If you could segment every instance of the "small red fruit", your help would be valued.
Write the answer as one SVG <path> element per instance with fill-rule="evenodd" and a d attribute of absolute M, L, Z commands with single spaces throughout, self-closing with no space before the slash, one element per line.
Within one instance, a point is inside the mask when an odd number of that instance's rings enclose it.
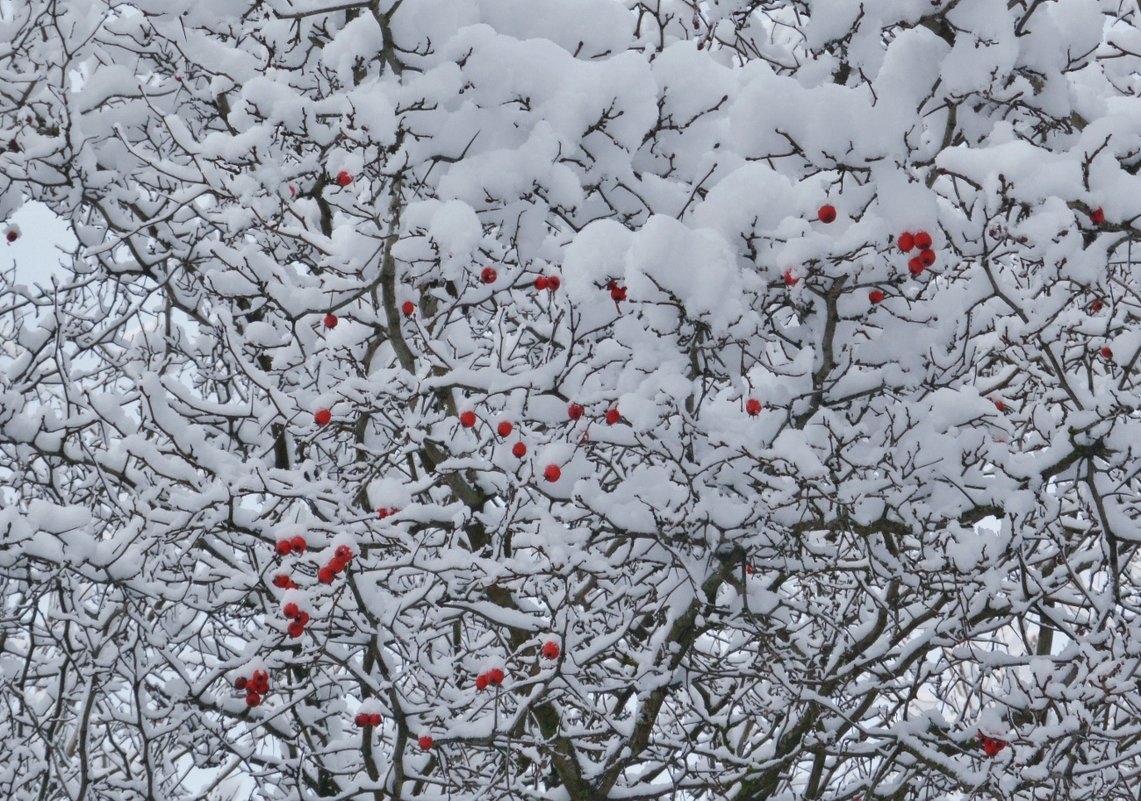
<path fill-rule="evenodd" d="M 486 689 L 489 683 L 489 679 L 487 674 L 482 674 L 477 677 L 475 681 L 475 685 L 478 690 L 482 690 Z"/>
<path fill-rule="evenodd" d="M 278 555 L 282 556 L 286 556 L 290 554 L 292 550 L 291 541 L 288 539 L 283 539 L 276 542 L 275 549 Z"/>
<path fill-rule="evenodd" d="M 1107 346 L 1103 346 L 1100 350 L 1100 354 L 1103 358 L 1108 359 L 1113 359 L 1113 352 L 1111 348 Z"/>
<path fill-rule="evenodd" d="M 535 279 L 534 286 L 536 290 L 547 290 L 549 282 L 547 277 L 543 276 L 540 276 Z"/>
<path fill-rule="evenodd" d="M 913 276 L 917 276 L 921 274 L 925 268 L 925 267 L 922 261 L 919 257 L 914 257 L 908 261 L 908 267 L 909 271 Z"/>
<path fill-rule="evenodd" d="M 620 421 L 620 411 L 616 408 L 611 408 L 605 412 L 605 420 L 608 425 L 613 425 Z"/>
<path fill-rule="evenodd" d="M 279 588 L 286 589 L 292 589 L 296 586 L 292 580 L 288 575 L 280 574 L 274 577 L 273 581 L 273 585 Z"/>
<path fill-rule="evenodd" d="M 880 304 L 885 298 L 885 293 L 879 290 L 873 290 L 869 292 L 869 299 L 872 304 Z"/>
<path fill-rule="evenodd" d="M 755 575 L 755 568 L 752 564 L 745 565 L 745 571 L 747 575 Z"/>
<path fill-rule="evenodd" d="M 335 576 L 335 571 L 331 566 L 327 565 L 322 567 L 318 571 L 318 581 L 323 584 L 329 584 L 333 583 Z"/>
<path fill-rule="evenodd" d="M 561 469 L 556 465 L 548 465 L 544 471 L 544 478 L 549 482 L 553 483 L 558 481 L 561 477 Z"/>
<path fill-rule="evenodd" d="M 911 251 L 915 245 L 915 241 L 913 235 L 909 232 L 903 232 L 898 236 L 897 244 L 901 252 L 905 253 Z"/>
<path fill-rule="evenodd" d="M 608 285 L 611 297 L 616 303 L 627 299 L 627 288 L 619 286 L 615 280 L 611 280 Z"/>
<path fill-rule="evenodd" d="M 346 545 L 340 545 L 335 550 L 335 559 L 347 563 L 353 558 L 353 553 L 351 548 Z"/>
<path fill-rule="evenodd" d="M 787 286 L 794 286 L 800 281 L 799 277 L 794 274 L 792 268 L 787 268 L 784 274 L 784 280 Z"/>
<path fill-rule="evenodd" d="M 1004 412 L 1006 408 L 1004 401 L 998 400 L 993 402 L 996 410 L 1000 412 Z"/>
<path fill-rule="evenodd" d="M 1103 302 L 1099 299 L 1094 301 L 1090 305 L 1090 311 L 1095 314 L 1100 312 L 1104 306 Z"/>
<path fill-rule="evenodd" d="M 460 414 L 459 419 L 464 428 L 471 428 L 475 426 L 477 419 L 475 413 L 469 410 Z"/>
<path fill-rule="evenodd" d="M 415 304 L 411 301 L 405 301 L 402 305 L 402 310 L 403 314 L 407 317 L 413 316 L 415 309 Z"/>
<path fill-rule="evenodd" d="M 369 716 L 364 713 L 358 713 L 355 717 L 355 723 L 358 727 L 363 728 L 369 726 Z"/>
<path fill-rule="evenodd" d="M 382 721 L 382 716 L 378 713 L 371 713 L 368 717 L 368 722 L 370 726 L 375 727 L 381 725 Z"/>
<path fill-rule="evenodd" d="M 517 442 L 512 449 L 512 454 L 517 458 L 522 458 L 526 455 L 527 451 L 526 445 L 522 442 Z"/>
<path fill-rule="evenodd" d="M 512 423 L 508 421 L 501 421 L 497 427 L 497 431 L 500 437 L 505 438 L 510 435 L 513 429 Z"/>
<path fill-rule="evenodd" d="M 326 329 L 335 329 L 338 323 L 338 319 L 335 315 L 330 313 L 325 316 L 323 323 Z"/>
<path fill-rule="evenodd" d="M 304 624 L 298 621 L 294 621 L 289 624 L 287 628 L 287 634 L 292 638 L 300 638 L 304 632 Z"/>
<path fill-rule="evenodd" d="M 269 687 L 268 674 L 263 671 L 255 671 L 251 679 L 251 682 L 253 690 L 264 695 L 269 692 Z"/>
<path fill-rule="evenodd" d="M 1002 751 L 1007 745 L 1006 741 L 996 738 L 992 738 L 983 734 L 980 732 L 978 736 L 980 741 L 983 746 L 984 751 L 988 756 L 993 757 Z"/>
<path fill-rule="evenodd" d="M 235 689 L 241 690 L 246 689 L 247 683 L 247 679 L 244 677 L 238 677 L 234 682 Z"/>
<path fill-rule="evenodd" d="M 433 738 L 427 735 L 423 735 L 419 737 L 418 742 L 419 747 L 423 750 L 430 750 L 433 746 L 434 743 Z"/>
<path fill-rule="evenodd" d="M 487 672 L 488 682 L 493 686 L 497 686 L 501 685 L 505 677 L 505 674 L 503 670 L 498 668 L 494 668 Z"/>
<path fill-rule="evenodd" d="M 541 652 L 544 659 L 553 660 L 557 659 L 560 653 L 560 649 L 557 643 L 553 641 L 548 641 L 542 647 Z"/>
<path fill-rule="evenodd" d="M 387 508 L 380 508 L 377 510 L 379 519 L 384 519 L 390 516 L 392 516 L 398 513 L 399 509 L 395 507 L 391 507 Z"/>
<path fill-rule="evenodd" d="M 15 230 L 9 230 L 6 234 L 6 238 L 9 243 L 11 243 L 17 240 L 19 235 Z"/>
<path fill-rule="evenodd" d="M 551 276 L 547 278 L 547 287 L 549 291 L 554 292 L 558 290 L 561 285 L 561 279 L 557 276 Z"/>
<path fill-rule="evenodd" d="M 493 284 L 497 279 L 497 272 L 493 267 L 488 266 L 481 271 L 480 278 L 481 282 L 485 284 Z"/>
<path fill-rule="evenodd" d="M 1091 222 L 1095 225 L 1101 225 L 1105 220 L 1105 215 L 1103 209 L 1099 207 L 1091 212 L 1089 217 Z"/>
<path fill-rule="evenodd" d="M 291 551 L 296 554 L 304 553 L 307 548 L 307 543 L 303 536 L 298 535 L 291 538 L 290 543 Z"/>
<path fill-rule="evenodd" d="M 931 248 L 933 240 L 931 236 L 926 231 L 922 231 L 915 234 L 913 238 L 914 246 L 922 250 Z"/>
<path fill-rule="evenodd" d="M 762 403 L 757 399 L 751 398 L 746 401 L 745 408 L 747 413 L 751 416 L 758 416 L 762 409 Z"/>
<path fill-rule="evenodd" d="M 818 219 L 823 223 L 831 223 L 835 220 L 837 215 L 834 207 L 828 203 L 819 208 L 818 213 Z"/>
<path fill-rule="evenodd" d="M 918 257 L 925 267 L 930 267 L 936 262 L 936 254 L 931 249 L 923 249 Z"/>
<path fill-rule="evenodd" d="M 257 707 L 261 702 L 261 696 L 256 692 L 249 692 L 246 696 L 245 700 L 247 707 Z"/>
<path fill-rule="evenodd" d="M 577 403 L 572 402 L 568 407 L 568 415 L 569 419 L 576 421 L 583 417 L 585 410 L 583 406 Z"/>
<path fill-rule="evenodd" d="M 348 171 L 341 170 L 336 177 L 336 182 L 339 186 L 344 187 L 352 183 L 353 178 Z"/>
<path fill-rule="evenodd" d="M 326 426 L 331 420 L 331 412 L 327 409 L 320 409 L 315 412 L 314 417 L 315 422 L 320 426 Z"/>
<path fill-rule="evenodd" d="M 282 606 L 282 612 L 285 617 L 293 619 L 297 617 L 299 613 L 299 608 L 297 604 L 292 602 L 289 602 Z"/>
<path fill-rule="evenodd" d="M 299 611 L 294 620 L 296 622 L 303 626 L 308 624 L 310 618 L 309 614 L 305 611 Z"/>

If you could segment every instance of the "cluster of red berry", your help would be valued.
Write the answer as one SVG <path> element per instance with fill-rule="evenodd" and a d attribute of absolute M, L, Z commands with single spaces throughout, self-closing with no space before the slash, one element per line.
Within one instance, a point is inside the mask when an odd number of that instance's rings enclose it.
<path fill-rule="evenodd" d="M 360 712 L 355 717 L 355 722 L 358 727 L 363 728 L 376 727 L 382 724 L 382 716 L 378 713 L 372 713 Z"/>
<path fill-rule="evenodd" d="M 298 535 L 291 538 L 285 538 L 277 541 L 275 548 L 278 555 L 283 557 L 292 554 L 299 554 L 304 553 L 307 549 L 307 543 L 304 537 Z"/>
<path fill-rule="evenodd" d="M 627 299 L 627 291 L 626 287 L 619 286 L 616 280 L 611 279 L 607 285 L 611 298 L 616 304 Z"/>
<path fill-rule="evenodd" d="M 478 690 L 483 690 L 490 686 L 500 686 L 505 678 L 505 674 L 503 670 L 499 668 L 493 668 L 487 672 L 479 675 L 475 681 L 475 685 Z"/>
<path fill-rule="evenodd" d="M 932 248 L 932 237 L 925 230 L 914 233 L 904 231 L 899 235 L 897 243 L 901 252 L 908 253 L 915 249 L 920 251 L 918 255 L 910 259 L 908 263 L 908 270 L 914 276 L 918 276 L 928 267 L 933 266 L 936 260 L 936 255 Z"/>
<path fill-rule="evenodd" d="M 353 557 L 352 551 L 347 545 L 342 545 L 335 549 L 334 556 L 327 564 L 318 570 L 318 582 L 325 584 L 330 584 L 334 581 L 335 577 L 346 569 Z"/>
<path fill-rule="evenodd" d="M 287 628 L 287 632 L 291 638 L 298 638 L 303 634 L 305 625 L 309 622 L 310 618 L 308 613 L 300 609 L 297 603 L 290 602 L 283 605 L 282 610 L 284 616 L 291 621 Z"/>
<path fill-rule="evenodd" d="M 245 703 L 249 707 L 255 707 L 259 705 L 264 697 L 270 690 L 268 675 L 265 671 L 255 670 L 250 677 L 238 677 L 234 682 L 234 688 L 246 691 Z"/>
<path fill-rule="evenodd" d="M 557 276 L 539 276 L 534 283 L 535 290 L 547 290 L 551 292 L 557 291 L 561 285 L 561 279 Z"/>
<path fill-rule="evenodd" d="M 377 509 L 378 518 L 382 520 L 390 516 L 397 514 L 400 510 L 396 507 L 383 507 Z"/>
<path fill-rule="evenodd" d="M 988 756 L 993 757 L 1002 751 L 1008 744 L 1006 741 L 996 738 L 989 737 L 980 731 L 978 734 L 978 738 L 983 747 L 984 751 Z"/>

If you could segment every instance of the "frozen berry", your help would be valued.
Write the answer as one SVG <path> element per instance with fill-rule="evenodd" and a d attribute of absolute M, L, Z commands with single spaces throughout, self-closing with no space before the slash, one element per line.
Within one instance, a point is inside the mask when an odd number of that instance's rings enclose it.
<path fill-rule="evenodd" d="M 558 481 L 561 477 L 561 469 L 556 465 L 548 465 L 544 471 L 544 478 L 549 482 L 553 483 Z"/>
<path fill-rule="evenodd" d="M 505 438 L 510 435 L 513 429 L 512 423 L 508 421 L 501 421 L 497 427 L 497 432 L 499 436 Z"/>
<path fill-rule="evenodd" d="M 481 271 L 480 278 L 481 282 L 485 284 L 493 284 L 497 279 L 497 272 L 493 267 L 487 266 Z"/>
<path fill-rule="evenodd" d="M 517 442 L 512 448 L 512 454 L 517 458 L 522 458 L 527 454 L 527 449 L 526 445 L 522 442 Z"/>
<path fill-rule="evenodd" d="M 819 208 L 818 213 L 818 219 L 823 223 L 832 223 L 836 218 L 837 214 L 835 209 L 832 205 L 826 204 Z"/>
<path fill-rule="evenodd" d="M 746 401 L 745 408 L 747 413 L 751 416 L 758 416 L 762 409 L 762 403 L 757 399 L 751 398 Z"/>
<path fill-rule="evenodd" d="M 868 296 L 871 303 L 874 304 L 878 304 L 882 302 L 885 298 L 885 294 L 880 290 L 871 290 Z"/>
<path fill-rule="evenodd" d="M 910 251 L 914 248 L 915 244 L 914 238 L 912 234 L 908 232 L 903 232 L 898 236 L 897 244 L 901 252 L 905 253 Z"/>

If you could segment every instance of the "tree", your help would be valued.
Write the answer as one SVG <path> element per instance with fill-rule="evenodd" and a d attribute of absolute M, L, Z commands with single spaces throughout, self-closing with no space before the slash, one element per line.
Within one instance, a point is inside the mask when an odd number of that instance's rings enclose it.
<path fill-rule="evenodd" d="M 78 243 L 54 282 L 0 282 L 0 579 L 5 597 L 0 625 L 0 793 L 11 799 L 445 798 L 450 799 L 1134 799 L 1141 776 L 1138 604 L 1138 286 L 1131 248 L 1140 214 L 1137 7 L 1108 0 L 957 0 L 479 1 L 137 0 L 132 3 L 0 0 L 0 219 L 38 201 L 70 224 Z"/>

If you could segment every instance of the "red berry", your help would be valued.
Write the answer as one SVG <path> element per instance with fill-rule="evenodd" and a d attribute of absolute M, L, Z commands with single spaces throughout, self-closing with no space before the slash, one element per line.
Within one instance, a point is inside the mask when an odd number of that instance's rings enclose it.
<path fill-rule="evenodd" d="M 342 559 L 334 557 L 327 565 L 336 575 L 344 571 L 347 567 L 350 560 L 346 559 Z"/>
<path fill-rule="evenodd" d="M 818 213 L 818 219 L 823 223 L 832 223 L 836 218 L 836 210 L 832 205 L 826 204 L 819 208 Z"/>
<path fill-rule="evenodd" d="M 611 280 L 608 285 L 611 297 L 616 303 L 627 299 L 627 289 L 618 285 L 616 281 Z"/>
<path fill-rule="evenodd" d="M 335 559 L 347 563 L 353 558 L 353 553 L 350 547 L 342 544 L 335 549 Z"/>
<path fill-rule="evenodd" d="M 475 685 L 478 690 L 483 690 L 487 688 L 489 681 L 488 674 L 482 674 L 477 677 L 475 681 Z"/>
<path fill-rule="evenodd" d="M 925 267 L 930 267 L 936 262 L 936 254 L 931 249 L 923 249 L 918 258 Z"/>
<path fill-rule="evenodd" d="M 299 613 L 299 608 L 297 604 L 292 602 L 290 602 L 283 605 L 282 610 L 284 616 L 288 618 L 296 618 Z"/>
<path fill-rule="evenodd" d="M 344 187 L 352 183 L 353 179 L 349 172 L 343 170 L 338 173 L 336 178 L 336 182 L 339 186 Z"/>
<path fill-rule="evenodd" d="M 534 286 L 536 290 L 547 290 L 549 282 L 547 277 L 543 276 L 540 276 L 535 279 Z"/>
<path fill-rule="evenodd" d="M 880 304 L 885 298 L 885 293 L 879 290 L 873 290 L 869 292 L 869 299 L 872 304 Z"/>
<path fill-rule="evenodd" d="M 16 241 L 18 238 L 18 233 L 14 230 L 9 230 L 6 234 L 6 238 L 9 243 Z"/>
<path fill-rule="evenodd" d="M 500 437 L 505 438 L 510 435 L 513 429 L 512 423 L 508 421 L 501 421 L 497 427 L 497 431 Z"/>
<path fill-rule="evenodd" d="M 493 668 L 486 674 L 490 685 L 499 686 L 503 681 L 505 677 L 505 674 L 503 670 L 498 668 Z"/>
<path fill-rule="evenodd" d="M 314 419 L 317 424 L 321 426 L 327 425 L 331 420 L 331 412 L 327 409 L 318 409 L 314 415 Z"/>
<path fill-rule="evenodd" d="M 355 717 L 355 722 L 358 727 L 363 728 L 369 726 L 369 716 L 364 713 L 358 713 Z"/>
<path fill-rule="evenodd" d="M 274 586 L 284 589 L 289 589 L 294 587 L 294 584 L 289 576 L 282 574 L 274 576 L 273 582 Z"/>
<path fill-rule="evenodd" d="M 382 721 L 382 716 L 378 713 L 371 713 L 369 716 L 369 725 L 375 727 L 381 725 Z"/>
<path fill-rule="evenodd" d="M 296 620 L 288 625 L 287 630 L 287 634 L 292 638 L 300 638 L 304 632 L 304 625 Z"/>
<path fill-rule="evenodd" d="M 395 507 L 391 507 L 389 508 L 381 508 L 377 510 L 379 519 L 384 519 L 390 516 L 397 514 L 400 510 Z"/>
<path fill-rule="evenodd" d="M 927 249 L 932 246 L 932 238 L 926 231 L 922 231 L 915 234 L 913 238 L 914 245 L 921 250 Z"/>
<path fill-rule="evenodd" d="M 460 414 L 459 418 L 462 425 L 466 428 L 471 428 L 475 426 L 477 419 L 475 413 L 469 410 Z"/>
<path fill-rule="evenodd" d="M 234 682 L 235 689 L 242 690 L 246 688 L 247 684 L 247 679 L 244 677 L 238 677 Z"/>
<path fill-rule="evenodd" d="M 256 692 L 249 692 L 246 696 L 245 700 L 247 707 L 257 707 L 261 702 L 261 696 Z"/>
<path fill-rule="evenodd" d="M 411 301 L 405 301 L 402 305 L 402 310 L 403 314 L 407 317 L 413 316 L 415 309 L 415 304 Z"/>
<path fill-rule="evenodd" d="M 304 553 L 307 548 L 307 543 L 303 536 L 298 535 L 291 538 L 290 543 L 291 551 L 297 554 Z"/>
<path fill-rule="evenodd" d="M 553 483 L 558 481 L 561 477 L 561 469 L 556 465 L 548 465 L 544 471 L 544 478 L 549 482 Z"/>
<path fill-rule="evenodd" d="M 335 576 L 335 571 L 331 566 L 327 565 L 322 567 L 318 571 L 318 581 L 323 584 L 329 584 L 333 583 Z"/>
<path fill-rule="evenodd" d="M 269 692 L 269 686 L 268 675 L 263 672 L 255 672 L 252 683 L 254 691 L 255 691 L 263 695 Z"/>
<path fill-rule="evenodd" d="M 310 620 L 309 614 L 305 611 L 299 611 L 295 617 L 294 622 L 298 623 L 303 626 L 308 624 Z"/>
<path fill-rule="evenodd" d="M 291 542 L 287 539 L 283 539 L 276 542 L 275 549 L 279 555 L 284 556 L 289 555 L 292 550 Z"/>
<path fill-rule="evenodd" d="M 799 277 L 794 274 L 792 268 L 787 268 L 784 274 L 784 281 L 788 286 L 792 286 L 796 285 L 799 281 Z"/>
<path fill-rule="evenodd" d="M 1090 311 L 1095 314 L 1100 312 L 1103 308 L 1104 304 L 1101 300 L 1095 300 L 1090 305 Z"/>
<path fill-rule="evenodd" d="M 547 278 L 547 288 L 552 292 L 556 291 L 560 288 L 561 284 L 561 279 L 557 276 L 551 276 Z"/>
<path fill-rule="evenodd" d="M 908 267 L 909 271 L 913 276 L 917 276 L 921 274 L 925 268 L 925 267 L 922 261 L 919 257 L 914 257 L 908 261 Z"/>
<path fill-rule="evenodd" d="M 1113 359 L 1113 352 L 1111 348 L 1107 346 L 1103 346 L 1100 350 L 1100 354 L 1103 358 L 1108 359 Z"/>
<path fill-rule="evenodd" d="M 1000 412 L 1004 412 L 1006 407 L 1004 401 L 998 400 L 993 402 L 996 410 Z"/>
<path fill-rule="evenodd" d="M 1007 743 L 1000 739 L 988 737 L 983 737 L 982 742 L 985 753 L 989 756 L 994 757 L 1006 747 Z"/>
<path fill-rule="evenodd" d="M 541 652 L 543 657 L 548 660 L 554 660 L 558 658 L 560 651 L 558 644 L 553 641 L 548 641 L 542 647 Z"/>
<path fill-rule="evenodd" d="M 324 327 L 327 329 L 335 329 L 338 323 L 338 319 L 335 315 L 330 313 L 325 316 L 324 321 Z"/>
<path fill-rule="evenodd" d="M 1099 207 L 1090 213 L 1090 221 L 1095 225 L 1101 225 L 1105 219 L 1105 215 L 1103 209 Z"/>
<path fill-rule="evenodd" d="M 605 412 L 605 420 L 608 425 L 616 424 L 620 419 L 620 411 L 616 408 L 611 408 Z"/>
<path fill-rule="evenodd" d="M 493 284 L 497 279 L 497 272 L 493 267 L 488 266 L 481 271 L 480 278 L 481 282 L 485 284 Z"/>
<path fill-rule="evenodd" d="M 747 575 L 755 575 L 755 567 L 750 564 L 745 566 L 745 571 Z"/>
<path fill-rule="evenodd" d="M 569 419 L 576 421 L 580 419 L 584 414 L 585 410 L 583 406 L 577 403 L 572 402 L 568 407 L 568 415 Z"/>
<path fill-rule="evenodd" d="M 762 409 L 762 403 L 757 399 L 751 398 L 746 401 L 745 408 L 747 413 L 751 416 L 758 416 Z"/>
<path fill-rule="evenodd" d="M 522 442 L 517 442 L 512 449 L 512 454 L 517 458 L 522 458 L 526 455 L 527 451 L 526 445 Z"/>
<path fill-rule="evenodd" d="M 427 735 L 423 735 L 419 737 L 418 742 L 419 747 L 423 750 L 430 750 L 433 746 L 434 743 L 433 738 Z"/>
<path fill-rule="evenodd" d="M 915 247 L 915 241 L 913 235 L 908 232 L 903 232 L 898 236 L 897 244 L 901 252 L 907 253 Z"/>

